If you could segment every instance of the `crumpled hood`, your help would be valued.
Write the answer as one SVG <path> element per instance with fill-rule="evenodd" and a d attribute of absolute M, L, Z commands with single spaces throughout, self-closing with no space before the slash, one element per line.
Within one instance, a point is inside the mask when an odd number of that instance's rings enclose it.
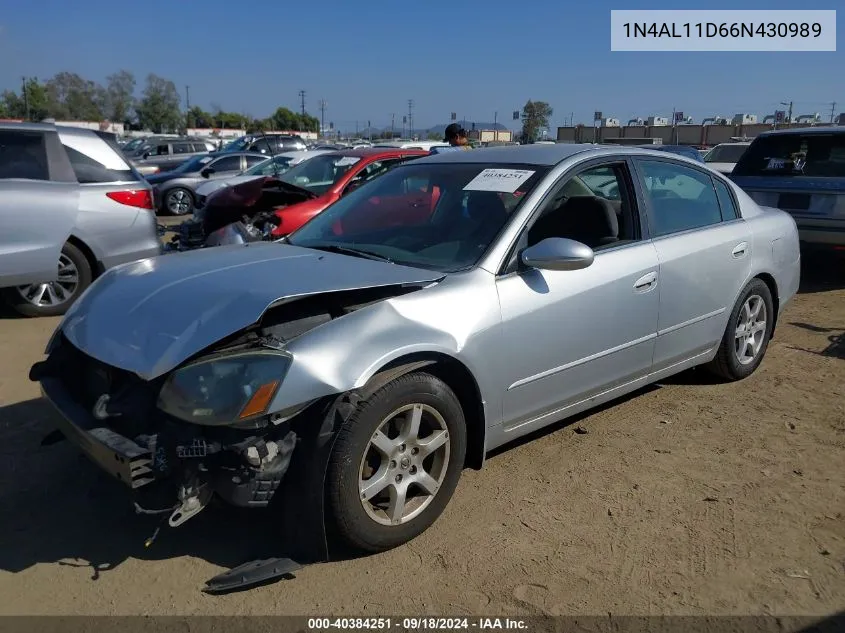
<path fill-rule="evenodd" d="M 259 242 L 246 245 L 225 246 L 162 256 L 113 268 L 96 281 L 69 310 L 60 327 L 70 342 L 87 354 L 103 362 L 135 373 L 147 380 L 160 376 L 214 343 L 256 322 L 270 305 L 279 300 L 320 293 L 437 281 L 443 277 L 442 273 L 276 243 Z"/>

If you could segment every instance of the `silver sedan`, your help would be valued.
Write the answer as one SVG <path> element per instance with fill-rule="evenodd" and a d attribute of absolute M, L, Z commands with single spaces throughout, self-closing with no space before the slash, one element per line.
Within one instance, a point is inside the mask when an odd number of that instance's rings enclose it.
<path fill-rule="evenodd" d="M 310 502 L 320 505 L 327 533 L 362 550 L 379 551 L 405 543 L 429 527 L 447 506 L 465 466 L 480 467 L 488 451 L 545 426 L 692 367 L 701 366 L 728 381 L 747 378 L 761 364 L 780 315 L 799 284 L 799 246 L 795 223 L 786 212 L 760 207 L 718 172 L 676 155 L 639 149 L 560 144 L 494 148 L 425 157 L 397 167 L 344 197 L 283 241 L 208 249 L 131 264 L 105 274 L 71 310 L 48 346 L 49 357 L 30 372 L 62 414 L 62 431 L 103 468 L 137 491 L 176 483 L 170 525 L 178 525 L 204 507 L 213 494 L 235 505 L 258 507 L 298 494 L 292 517 Z"/>

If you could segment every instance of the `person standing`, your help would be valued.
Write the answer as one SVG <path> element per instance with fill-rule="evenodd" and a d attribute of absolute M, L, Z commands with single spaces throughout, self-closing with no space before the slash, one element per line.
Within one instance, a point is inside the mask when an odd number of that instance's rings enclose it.
<path fill-rule="evenodd" d="M 449 147 L 432 147 L 430 151 L 433 154 L 451 151 L 463 151 L 472 149 L 468 139 L 467 131 L 456 123 L 452 123 L 446 127 L 444 135 L 444 141 L 449 143 Z"/>

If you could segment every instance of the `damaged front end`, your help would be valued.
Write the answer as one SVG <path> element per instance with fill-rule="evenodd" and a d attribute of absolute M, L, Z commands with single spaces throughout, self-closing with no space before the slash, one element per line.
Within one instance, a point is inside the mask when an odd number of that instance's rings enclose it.
<path fill-rule="evenodd" d="M 266 413 L 289 359 L 282 350 L 246 348 L 215 352 L 155 380 L 146 382 L 134 374 L 101 362 L 79 351 L 61 333 L 47 359 L 32 366 L 30 378 L 41 383 L 42 393 L 59 411 L 59 431 L 99 466 L 131 489 L 138 512 L 145 514 L 169 514 L 168 524 L 175 528 L 202 511 L 214 494 L 235 507 L 267 507 L 289 467 L 298 439 L 284 413 Z"/>

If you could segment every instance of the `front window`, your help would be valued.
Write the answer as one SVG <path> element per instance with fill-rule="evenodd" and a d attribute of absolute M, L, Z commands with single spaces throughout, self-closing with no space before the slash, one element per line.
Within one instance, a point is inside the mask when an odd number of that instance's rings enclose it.
<path fill-rule="evenodd" d="M 362 159 L 356 156 L 331 155 L 327 154 L 314 157 L 298 164 L 287 171 L 281 176 L 280 180 L 320 195 L 327 191 L 344 176 L 347 172 L 358 164 Z"/>
<path fill-rule="evenodd" d="M 426 164 L 411 162 L 393 169 L 346 195 L 288 237 L 288 242 L 302 247 L 332 250 L 445 272 L 461 270 L 474 266 L 491 245 L 522 202 L 547 172 L 547 168 L 530 165 L 459 163 L 436 163 Z M 317 156 L 304 165 L 318 161 Z M 337 155 L 326 158 L 337 161 Z"/>
<path fill-rule="evenodd" d="M 267 159 L 246 170 L 242 175 L 255 176 L 266 176 L 270 175 L 281 174 L 287 171 L 292 160 L 292 157 L 286 157 L 278 156 L 272 159 Z"/>
<path fill-rule="evenodd" d="M 845 177 L 845 134 L 810 133 L 812 134 L 775 134 L 758 137 L 749 147 L 733 171 L 733 176 L 778 176 Z"/>
<path fill-rule="evenodd" d="M 745 152 L 748 147 L 747 145 L 724 145 L 715 147 L 706 154 L 704 159 L 706 163 L 737 163 Z"/>

